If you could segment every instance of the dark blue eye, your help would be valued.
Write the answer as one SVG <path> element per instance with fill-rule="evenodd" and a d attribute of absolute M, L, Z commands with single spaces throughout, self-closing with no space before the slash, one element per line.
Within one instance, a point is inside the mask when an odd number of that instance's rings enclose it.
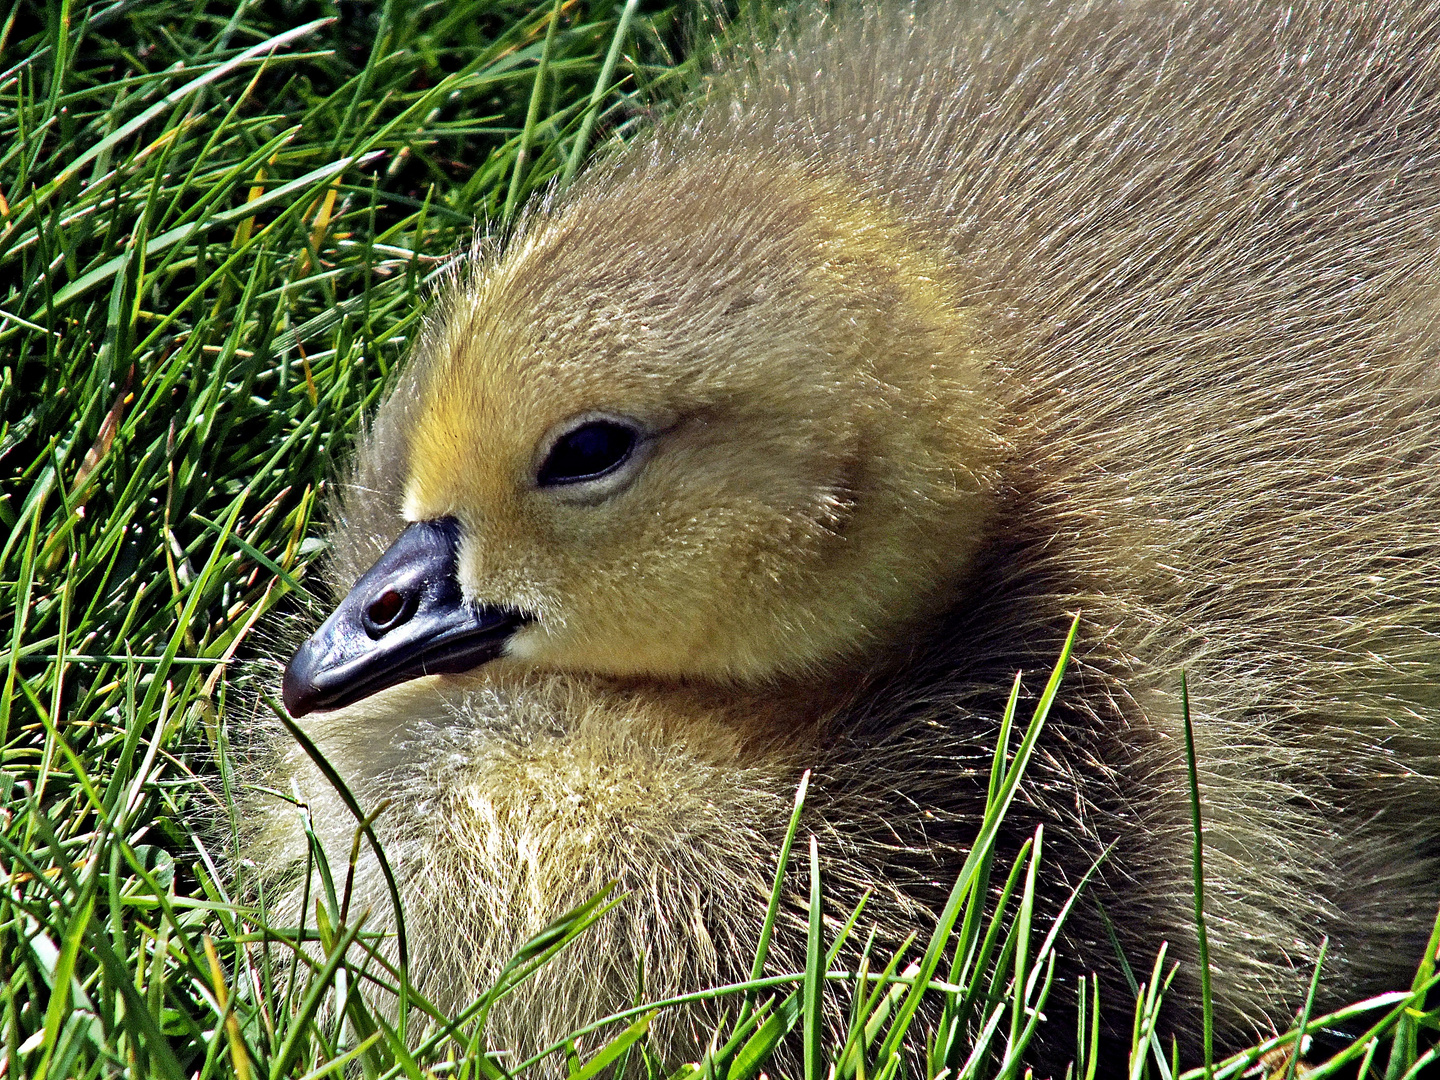
<path fill-rule="evenodd" d="M 538 471 L 537 481 L 540 486 L 554 486 L 593 480 L 613 471 L 629 459 L 638 441 L 638 433 L 629 425 L 609 420 L 598 420 L 583 424 L 559 438 Z"/>

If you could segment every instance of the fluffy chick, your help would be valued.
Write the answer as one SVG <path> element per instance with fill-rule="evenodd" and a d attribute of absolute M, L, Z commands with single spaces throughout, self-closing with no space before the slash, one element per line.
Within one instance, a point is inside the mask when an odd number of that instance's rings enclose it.
<path fill-rule="evenodd" d="M 528 1051 L 633 998 L 638 960 L 655 997 L 744 975 L 761 921 L 778 833 L 801 769 L 816 770 L 806 826 L 818 834 L 837 910 L 867 889 L 883 944 L 925 927 L 972 838 L 1009 679 L 1053 664 L 1074 611 L 1082 615 L 1076 658 L 1005 844 L 1046 823 L 1045 894 L 1052 906 L 1111 843 L 1094 892 L 1137 968 L 1166 940 L 1181 963 L 1166 1020 L 1192 1048 L 1198 1016 L 1179 676 L 1187 672 L 1201 777 L 1217 1020 L 1226 1045 L 1285 1023 L 1302 998 L 1322 935 L 1332 938 L 1319 1007 L 1407 982 L 1440 896 L 1440 603 L 1440 398 L 1435 391 L 1436 231 L 1440 194 L 1440 6 L 1429 2 L 1235 2 L 910 7 L 813 19 L 777 44 L 733 53 L 698 101 L 529 214 L 506 244 L 473 252 L 441 298 L 411 362 L 362 441 L 331 539 L 338 607 L 286 673 L 286 700 L 365 806 L 396 800 L 376 825 L 404 888 L 416 986 L 448 1005 L 483 987 L 526 935 L 615 877 L 628 899 L 492 1018 L 495 1040 Z M 302 791 L 333 864 L 348 859 L 355 822 L 305 757 L 277 740 L 265 782 Z M 306 840 L 293 815 L 265 814 L 245 843 L 284 912 L 298 903 Z M 1130 1001 L 1094 905 L 1080 905 L 1061 944 L 1070 973 L 1099 970 L 1114 1031 L 1129 1033 Z M 657 1046 L 673 1059 L 694 1053 L 710 1018 L 697 1009 L 657 1028 Z M 373 857 L 363 857 L 356 889 L 378 916 L 388 907 Z M 1070 1055 L 1067 1029 L 1048 1042 L 1054 1070 Z M 781 935 L 776 964 L 796 963 L 802 943 Z"/>

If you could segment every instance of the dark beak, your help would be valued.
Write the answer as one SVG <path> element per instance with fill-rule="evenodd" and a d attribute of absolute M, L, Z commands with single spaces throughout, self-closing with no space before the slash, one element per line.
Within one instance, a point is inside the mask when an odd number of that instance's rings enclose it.
<path fill-rule="evenodd" d="M 459 524 L 453 517 L 410 524 L 368 572 L 363 576 L 316 633 L 303 644 L 287 666 L 281 687 L 284 704 L 293 716 L 346 706 L 388 687 L 423 675 L 463 672 L 488 662 L 500 653 L 508 636 L 527 620 L 513 610 L 467 603 L 456 576 Z"/>

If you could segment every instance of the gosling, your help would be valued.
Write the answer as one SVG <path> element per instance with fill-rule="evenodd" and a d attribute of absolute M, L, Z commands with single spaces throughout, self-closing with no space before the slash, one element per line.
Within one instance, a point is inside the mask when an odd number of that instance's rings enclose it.
<path fill-rule="evenodd" d="M 1098 875 L 1060 940 L 1064 978 L 1097 971 L 1108 1026 L 1128 1043 L 1132 1002 L 1098 905 L 1134 967 L 1147 971 L 1162 940 L 1180 964 L 1160 1027 L 1194 1055 L 1200 1015 L 1180 679 L 1187 676 L 1203 810 L 1213 996 L 1222 1051 L 1291 1023 L 1328 934 L 1317 1010 L 1409 983 L 1440 897 L 1440 352 L 1436 337 L 1440 200 L 1440 3 L 1160 0 L 1133 4 L 935 5 L 810 17 L 777 44 L 744 46 L 716 68 L 699 100 L 532 209 L 503 244 L 477 246 L 439 298 L 415 353 L 362 440 L 332 528 L 328 576 L 339 604 L 287 667 L 283 700 L 368 811 L 392 799 L 375 827 L 403 889 L 414 986 L 444 1007 L 464 1004 L 531 933 L 617 879 L 624 902 L 491 1016 L 491 1043 L 529 1052 L 608 1011 L 747 975 L 797 778 L 814 770 L 803 828 L 817 834 L 834 914 L 867 892 L 879 951 L 929 927 L 975 834 L 997 727 L 1014 673 L 1036 693 L 1079 612 L 1075 656 L 1000 851 L 1045 825 L 1042 892 L 1053 910 L 1097 859 Z M 332 865 L 347 863 L 356 821 L 308 759 L 281 735 L 261 776 L 267 788 L 300 791 Z M 298 815 L 266 809 L 243 842 L 279 911 L 298 918 L 306 844 Z M 658 1022 L 651 1045 L 671 1062 L 699 1053 L 716 1017 L 700 1007 Z M 378 925 L 390 906 L 376 860 L 363 852 L 354 888 Z M 1063 1073 L 1075 1029 L 1052 1018 L 1038 1067 Z M 781 931 L 773 968 L 802 967 L 803 935 Z"/>

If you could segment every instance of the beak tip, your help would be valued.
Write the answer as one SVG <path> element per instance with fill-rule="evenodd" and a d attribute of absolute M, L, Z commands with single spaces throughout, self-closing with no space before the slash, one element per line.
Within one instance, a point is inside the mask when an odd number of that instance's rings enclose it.
<path fill-rule="evenodd" d="M 308 668 L 312 665 L 308 664 L 309 640 L 295 654 L 285 668 L 281 688 L 282 701 L 288 713 L 296 719 L 314 710 L 315 706 L 315 689 L 313 681 L 309 676 Z"/>

